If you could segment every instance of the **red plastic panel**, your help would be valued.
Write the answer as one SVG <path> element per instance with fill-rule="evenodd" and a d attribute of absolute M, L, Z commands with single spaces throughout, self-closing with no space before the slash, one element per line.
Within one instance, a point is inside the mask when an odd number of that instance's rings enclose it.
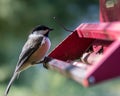
<path fill-rule="evenodd" d="M 49 54 L 50 57 L 65 61 L 67 60 L 71 60 L 79 58 L 91 43 L 92 43 L 93 39 L 79 38 L 79 37 L 76 31 L 74 32 L 70 35 L 58 46 Z"/>
<path fill-rule="evenodd" d="M 103 22 L 107 22 L 120 21 L 120 0 L 99 0 L 100 2 L 100 21 Z"/>
<path fill-rule="evenodd" d="M 80 37 L 89 38 L 99 39 L 106 40 L 115 40 L 120 38 L 120 22 L 111 22 L 113 23 L 109 22 L 110 23 L 106 22 L 108 23 L 95 23 L 97 24 L 93 23 L 94 24 L 90 23 L 84 23 L 82 24 L 76 29 Z"/>

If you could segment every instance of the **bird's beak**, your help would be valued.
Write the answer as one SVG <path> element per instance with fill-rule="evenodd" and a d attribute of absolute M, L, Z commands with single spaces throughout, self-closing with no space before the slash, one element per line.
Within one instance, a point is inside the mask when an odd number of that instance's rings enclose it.
<path fill-rule="evenodd" d="M 50 27 L 49 31 L 55 30 L 51 28 Z"/>

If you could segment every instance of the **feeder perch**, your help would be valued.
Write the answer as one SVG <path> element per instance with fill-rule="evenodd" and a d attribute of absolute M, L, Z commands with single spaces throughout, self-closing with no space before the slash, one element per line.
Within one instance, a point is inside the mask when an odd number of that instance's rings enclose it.
<path fill-rule="evenodd" d="M 49 60 L 43 65 L 48 69 L 57 71 L 62 74 L 80 83 L 84 86 L 90 86 L 106 80 L 120 76 L 120 50 L 120 21 L 119 23 L 120 18 L 119 14 L 120 6 L 120 0 L 99 0 L 100 2 L 100 22 L 98 23 L 83 23 L 78 26 L 73 33 L 72 33 L 61 43 L 50 53 L 46 59 Z"/>

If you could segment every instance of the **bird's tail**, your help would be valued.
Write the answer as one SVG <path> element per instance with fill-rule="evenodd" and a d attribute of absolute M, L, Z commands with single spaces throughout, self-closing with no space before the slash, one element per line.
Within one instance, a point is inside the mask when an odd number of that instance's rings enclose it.
<path fill-rule="evenodd" d="M 19 72 L 14 72 L 14 73 L 5 91 L 5 92 L 4 96 L 7 96 L 9 92 L 11 86 L 13 82 L 16 78 L 18 76 Z"/>

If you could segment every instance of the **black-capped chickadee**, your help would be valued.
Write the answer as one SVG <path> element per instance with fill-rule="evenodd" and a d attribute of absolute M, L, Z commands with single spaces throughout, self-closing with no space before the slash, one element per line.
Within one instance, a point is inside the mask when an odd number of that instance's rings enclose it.
<path fill-rule="evenodd" d="M 36 26 L 32 31 L 28 38 L 28 39 L 22 49 L 22 51 L 19 57 L 19 59 L 13 75 L 6 89 L 4 96 L 7 96 L 8 93 L 12 84 L 15 79 L 20 73 L 22 71 L 33 65 L 37 64 L 43 60 L 45 56 L 51 45 L 51 43 L 48 37 L 49 32 L 53 30 L 53 29 L 50 28 L 43 25 L 38 25 L 40 26 Z"/>

